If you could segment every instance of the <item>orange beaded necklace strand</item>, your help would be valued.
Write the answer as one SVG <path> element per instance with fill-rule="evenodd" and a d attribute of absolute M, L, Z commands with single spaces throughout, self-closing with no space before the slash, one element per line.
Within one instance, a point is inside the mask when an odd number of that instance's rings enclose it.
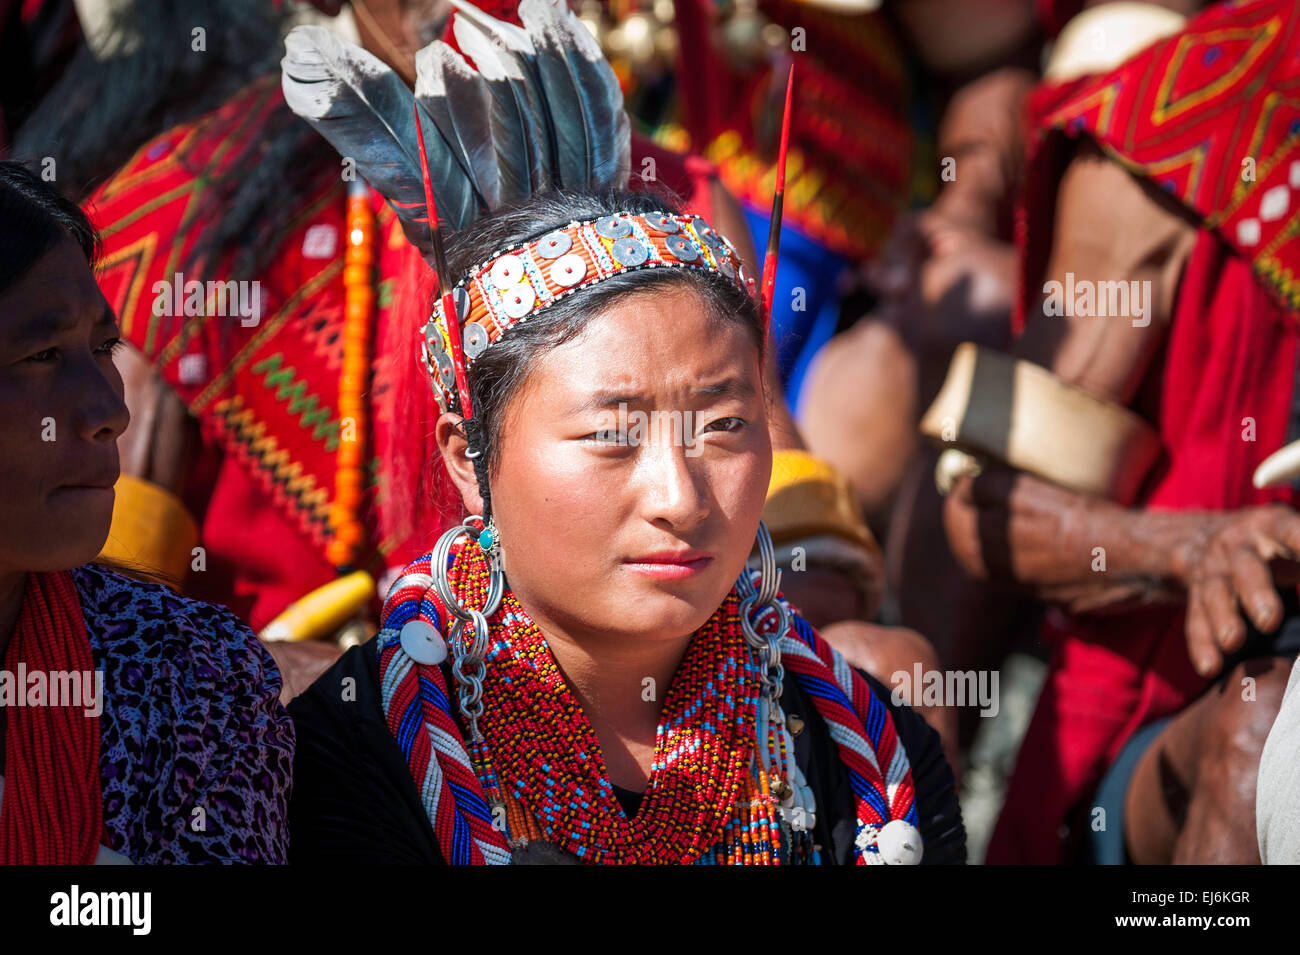
<path fill-rule="evenodd" d="M 356 561 L 364 531 L 359 516 L 364 484 L 363 461 L 368 426 L 364 397 L 368 385 L 371 359 L 371 329 L 376 306 L 374 286 L 376 219 L 370 207 L 370 190 L 364 180 L 356 179 L 348 184 L 344 273 L 345 302 L 342 369 L 339 386 L 340 435 L 337 453 L 334 502 L 328 514 L 333 535 L 327 547 L 327 559 L 342 572 L 352 569 Z"/>

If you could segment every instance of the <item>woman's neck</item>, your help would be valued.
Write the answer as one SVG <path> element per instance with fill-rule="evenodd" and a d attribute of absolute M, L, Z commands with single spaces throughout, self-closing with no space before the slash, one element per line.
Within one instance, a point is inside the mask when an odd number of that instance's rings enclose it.
<path fill-rule="evenodd" d="M 17 625 L 21 609 L 25 586 L 25 574 L 17 571 L 0 572 L 0 663 L 3 662 L 9 644 Z"/>
<path fill-rule="evenodd" d="M 599 741 L 611 782 L 621 788 L 642 792 L 648 778 L 654 753 L 658 723 L 666 694 L 693 634 L 678 638 L 637 641 L 606 634 L 591 634 L 579 638 L 535 619 L 547 639 L 548 645 L 569 687 L 579 701 Z"/>

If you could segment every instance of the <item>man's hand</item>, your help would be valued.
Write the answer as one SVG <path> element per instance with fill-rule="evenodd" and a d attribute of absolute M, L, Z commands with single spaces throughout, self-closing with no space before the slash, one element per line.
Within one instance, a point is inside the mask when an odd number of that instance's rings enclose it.
<path fill-rule="evenodd" d="M 994 469 L 976 478 L 961 478 L 945 502 L 945 526 L 952 551 L 964 569 L 978 579 L 1002 579 L 1022 586 L 1075 612 L 1117 609 L 1136 600 L 1148 602 L 1186 595 L 1187 607 L 1185 631 L 1190 659 L 1200 674 L 1209 678 L 1220 671 L 1225 657 L 1240 648 L 1246 639 L 1246 619 L 1266 634 L 1280 626 L 1283 610 L 1276 588 L 1300 582 L 1300 513 L 1280 504 L 1226 512 L 1185 512 L 1129 510 L 1071 492 L 1021 472 Z M 1096 554 L 1104 554 L 1104 572 L 1096 564 Z"/>
<path fill-rule="evenodd" d="M 1300 514 L 1284 505 L 1271 505 L 1215 515 L 1200 514 L 1199 532 L 1193 534 L 1173 553 L 1175 574 L 1187 589 L 1186 639 L 1192 663 L 1202 676 L 1211 677 L 1219 672 L 1226 656 L 1238 650 L 1245 643 L 1247 618 L 1262 633 L 1271 633 L 1282 623 L 1283 609 L 1276 587 L 1300 580 Z"/>

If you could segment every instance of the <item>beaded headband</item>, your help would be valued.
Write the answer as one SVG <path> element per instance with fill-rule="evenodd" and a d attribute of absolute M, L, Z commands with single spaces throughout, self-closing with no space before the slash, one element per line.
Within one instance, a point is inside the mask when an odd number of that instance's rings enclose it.
<path fill-rule="evenodd" d="M 450 290 L 460 334 L 466 377 L 469 365 L 515 325 L 525 321 L 566 296 L 618 274 L 648 268 L 688 268 L 719 273 L 749 295 L 754 281 L 747 277 L 733 244 L 699 217 L 653 212 L 644 214 L 617 214 L 573 223 L 494 255 L 473 269 Z M 440 410 L 459 409 L 455 360 L 444 308 L 445 298 L 439 298 L 422 333 L 423 357 Z"/>

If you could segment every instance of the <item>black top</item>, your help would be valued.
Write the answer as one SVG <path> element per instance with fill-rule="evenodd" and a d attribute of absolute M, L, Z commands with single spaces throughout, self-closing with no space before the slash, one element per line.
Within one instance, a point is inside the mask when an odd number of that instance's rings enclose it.
<path fill-rule="evenodd" d="M 443 865 L 434 832 L 398 744 L 387 729 L 382 711 L 374 642 L 350 649 L 288 708 L 298 733 L 290 810 L 290 862 Z M 920 830 L 924 841 L 923 864 L 965 863 L 965 837 L 952 774 L 942 751 L 938 734 L 907 706 L 895 706 L 883 684 L 864 674 L 874 692 L 889 709 L 912 768 Z M 795 758 L 813 790 L 818 807 L 813 839 L 822 846 L 822 860 L 832 864 L 851 864 L 856 821 L 848 777 L 822 719 L 793 679 L 788 679 L 782 697 L 783 711 L 803 717 L 806 729 L 794 739 Z M 615 790 L 626 812 L 636 813 L 642 794 Z"/>

